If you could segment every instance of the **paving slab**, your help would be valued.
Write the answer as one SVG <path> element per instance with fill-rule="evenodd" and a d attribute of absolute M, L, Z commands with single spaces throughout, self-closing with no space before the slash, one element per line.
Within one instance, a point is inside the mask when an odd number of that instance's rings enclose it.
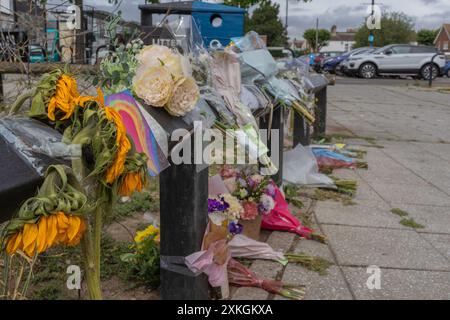
<path fill-rule="evenodd" d="M 296 246 L 293 251 L 295 253 L 303 253 L 311 256 L 318 257 L 325 259 L 329 261 L 334 264 L 335 264 L 334 258 L 327 244 L 324 244 L 317 241 L 305 239 L 301 239 Z"/>
<path fill-rule="evenodd" d="M 409 216 L 414 219 L 417 223 L 421 224 L 425 227 L 422 229 L 417 229 L 418 232 L 445 233 L 450 234 L 450 207 L 431 206 L 421 205 L 407 205 L 403 204 L 391 203 L 392 207 L 401 209 L 409 213 Z"/>
<path fill-rule="evenodd" d="M 339 265 L 352 266 L 365 266 L 376 265 L 380 267 L 415 269 L 427 270 L 450 271 L 450 266 L 447 260 L 427 241 L 423 238 L 416 231 L 361 227 L 326 225 L 321 226 L 329 240 L 330 246 L 336 255 Z"/>
<path fill-rule="evenodd" d="M 405 185 L 395 184 L 373 183 L 369 182 L 370 185 L 382 198 L 391 203 L 415 204 L 422 205 L 427 205 L 450 206 L 450 197 L 438 189 L 431 186 Z"/>
<path fill-rule="evenodd" d="M 446 257 L 450 264 L 450 235 L 440 234 L 422 234 L 422 235 L 426 240 L 430 242 L 432 246 L 436 248 L 444 257 Z"/>
<path fill-rule="evenodd" d="M 357 202 L 361 200 L 365 201 L 366 200 L 377 201 L 382 202 L 384 199 L 366 182 L 362 180 L 358 180 L 360 181 L 357 181 L 357 189 L 356 194 L 353 199 Z"/>
<path fill-rule="evenodd" d="M 276 251 L 278 251 L 285 252 L 289 250 L 292 244 L 292 243 L 296 236 L 296 234 L 287 232 L 273 231 L 267 240 L 267 243 Z"/>
<path fill-rule="evenodd" d="M 251 287 L 239 287 L 241 288 L 237 288 L 233 295 L 232 294 L 231 300 L 267 300 L 269 296 L 269 293 L 263 289 Z"/>
<path fill-rule="evenodd" d="M 293 264 L 289 264 L 286 268 L 282 279 L 284 283 L 288 283 L 296 285 L 306 285 L 305 292 L 306 290 L 305 300 L 351 300 L 353 298 L 338 266 L 331 266 L 328 270 L 328 275 L 320 275 L 313 271 L 308 270 L 299 265 Z M 281 299 L 283 298 L 276 297 L 276 299 Z"/>
<path fill-rule="evenodd" d="M 380 289 L 369 289 L 367 286 L 368 277 L 372 275 L 367 273 L 367 268 L 342 267 L 343 271 L 347 280 L 350 284 L 352 290 L 357 300 L 398 300 L 402 299 L 413 300 L 446 300 L 450 299 L 450 272 L 445 272 L 389 269 L 381 268 Z"/>
<path fill-rule="evenodd" d="M 369 206 L 365 205 L 363 201 L 359 201 L 356 205 L 349 206 L 345 206 L 339 203 L 332 205 L 328 203 L 324 203 L 320 202 L 316 204 L 315 210 L 315 214 L 319 223 L 322 224 L 330 224 L 356 226 L 387 228 L 393 228 L 404 229 L 405 227 L 399 223 L 399 217 L 394 215 L 390 212 L 389 206 L 385 205 L 381 202 L 376 205 Z"/>

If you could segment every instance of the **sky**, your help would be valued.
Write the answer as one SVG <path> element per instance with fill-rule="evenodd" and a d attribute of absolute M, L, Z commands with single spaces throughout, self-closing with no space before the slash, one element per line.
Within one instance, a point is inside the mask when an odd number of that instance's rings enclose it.
<path fill-rule="evenodd" d="M 306 3 L 296 0 L 289 0 L 288 33 L 290 38 L 301 38 L 304 30 L 315 26 L 316 18 L 319 18 L 319 27 L 322 28 L 330 29 L 332 25 L 337 25 L 339 31 L 344 31 L 348 28 L 354 28 L 360 26 L 364 21 L 366 14 L 366 9 L 371 0 L 314 0 L 310 3 Z M 450 0 L 376 0 L 376 3 L 380 5 L 382 11 L 399 11 L 403 12 L 412 18 L 417 29 L 424 28 L 438 28 L 445 22 L 450 23 Z M 144 3 L 144 0 L 122 0 L 120 7 L 123 17 L 127 20 L 132 20 L 139 21 L 140 17 L 138 5 Z M 110 11 L 115 8 L 106 0 L 85 0 L 86 5 L 92 5 L 98 8 Z M 285 16 L 286 0 L 275 0 L 280 6 L 280 17 L 284 24 Z"/>

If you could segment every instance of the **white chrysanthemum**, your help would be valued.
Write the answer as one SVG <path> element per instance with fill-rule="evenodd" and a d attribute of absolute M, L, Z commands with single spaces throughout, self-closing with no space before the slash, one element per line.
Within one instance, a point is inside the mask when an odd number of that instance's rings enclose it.
<path fill-rule="evenodd" d="M 181 60 L 181 55 L 177 53 L 172 52 L 168 47 L 157 45 L 151 45 L 149 46 L 145 46 L 136 57 L 139 62 L 141 68 L 156 66 L 164 66 L 168 69 L 175 79 L 177 79 L 183 76 L 183 70 Z"/>
<path fill-rule="evenodd" d="M 166 110 L 173 116 L 183 116 L 188 112 L 193 110 L 200 96 L 199 89 L 195 81 L 192 77 L 184 77 L 176 81 L 172 94 L 168 103 L 166 106 Z"/>
<path fill-rule="evenodd" d="M 168 69 L 162 66 L 155 66 L 151 67 L 139 66 L 135 76 L 133 78 L 133 88 L 137 96 L 142 99 L 148 104 L 157 107 L 162 107 L 167 103 L 170 98 L 174 83 L 171 74 Z"/>
<path fill-rule="evenodd" d="M 229 204 L 229 209 L 228 207 L 227 212 L 232 216 L 228 218 L 232 219 L 231 220 L 235 219 L 239 219 L 241 214 L 245 211 L 244 210 L 241 204 L 238 199 L 230 194 L 225 194 L 223 195 L 222 195 L 225 202 Z"/>

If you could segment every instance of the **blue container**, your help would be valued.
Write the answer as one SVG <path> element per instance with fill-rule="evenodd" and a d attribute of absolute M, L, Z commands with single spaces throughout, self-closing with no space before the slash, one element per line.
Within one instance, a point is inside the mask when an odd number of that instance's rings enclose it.
<path fill-rule="evenodd" d="M 192 4 L 192 15 L 197 25 L 203 40 L 206 47 L 215 47 L 228 45 L 231 37 L 240 37 L 244 35 L 244 15 L 247 10 L 240 8 L 231 6 L 194 1 Z"/>

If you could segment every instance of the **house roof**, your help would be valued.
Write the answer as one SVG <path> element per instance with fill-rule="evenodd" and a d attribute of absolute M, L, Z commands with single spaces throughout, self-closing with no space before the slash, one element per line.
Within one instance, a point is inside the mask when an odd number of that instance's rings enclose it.
<path fill-rule="evenodd" d="M 353 32 L 337 32 L 336 34 L 331 36 L 330 40 L 333 41 L 354 41 L 355 35 L 355 33 Z"/>
<path fill-rule="evenodd" d="M 436 44 L 437 40 L 442 32 L 446 32 L 448 38 L 450 39 L 450 23 L 444 23 L 441 28 L 436 37 L 434 41 L 434 44 Z"/>

